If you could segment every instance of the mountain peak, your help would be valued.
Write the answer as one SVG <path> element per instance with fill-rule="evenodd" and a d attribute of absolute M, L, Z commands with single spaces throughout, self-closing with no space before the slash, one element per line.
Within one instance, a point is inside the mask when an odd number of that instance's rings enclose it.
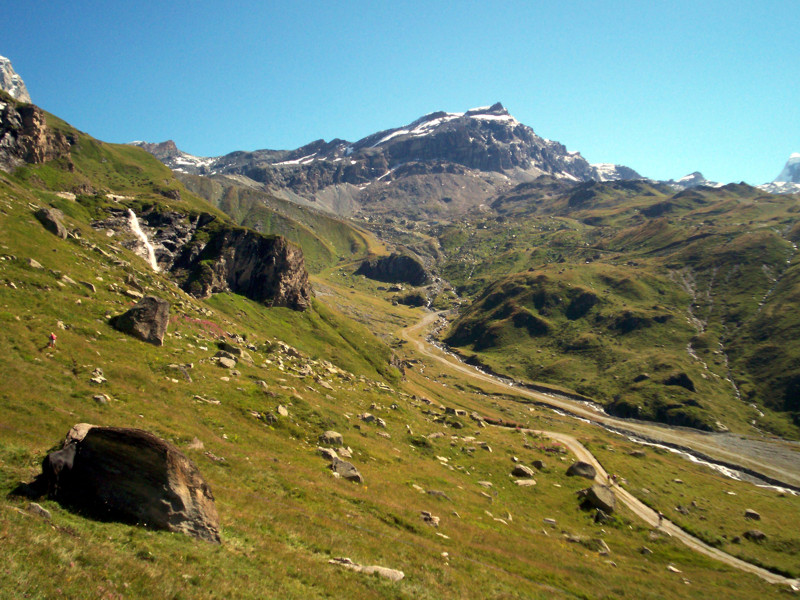
<path fill-rule="evenodd" d="M 8 93 L 17 100 L 28 103 L 32 102 L 31 98 L 23 80 L 14 70 L 9 59 L 0 55 L 0 89 Z"/>
<path fill-rule="evenodd" d="M 775 183 L 781 182 L 800 183 L 800 153 L 792 153 L 786 163 L 784 167 L 777 177 L 774 180 Z"/>

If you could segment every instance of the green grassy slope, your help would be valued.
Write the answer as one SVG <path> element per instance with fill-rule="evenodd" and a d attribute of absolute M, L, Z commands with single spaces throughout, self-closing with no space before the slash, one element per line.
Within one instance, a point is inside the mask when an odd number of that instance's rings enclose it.
<path fill-rule="evenodd" d="M 309 312 L 270 309 L 233 294 L 220 294 L 199 302 L 89 222 L 103 213 L 107 191 L 131 197 L 123 200 L 209 210 L 143 153 L 97 143 L 97 159 L 73 152 L 72 160 L 98 171 L 59 172 L 66 165 L 48 164 L 0 176 L 0 452 L 0 591 L 8 598 L 634 598 L 778 597 L 783 590 L 699 555 L 647 527 L 623 508 L 611 522 L 600 525 L 579 508 L 575 493 L 588 483 L 564 475 L 571 457 L 552 443 L 513 429 L 481 427 L 469 417 L 445 415 L 442 405 L 578 436 L 637 486 L 652 486 L 651 502 L 666 512 L 673 497 L 663 481 L 664 473 L 680 470 L 697 495 L 713 498 L 729 535 L 748 526 L 731 518 L 747 506 L 761 511 L 772 546 L 742 542 L 739 550 L 774 568 L 797 574 L 795 533 L 777 528 L 800 517 L 800 498 L 752 493 L 752 485 L 727 480 L 669 454 L 631 464 L 618 437 L 521 403 L 492 389 L 470 384 L 394 343 L 401 358 L 415 361 L 403 382 L 388 362 L 391 351 L 374 333 L 390 337 L 390 330 L 412 322 L 423 314 L 376 296 L 373 283 L 334 272 L 315 283 L 326 288 Z M 197 464 L 214 494 L 221 521 L 222 544 L 214 545 L 177 534 L 87 519 L 45 499 L 40 502 L 53 516 L 48 521 L 33 514 L 26 499 L 8 495 L 18 482 L 31 480 L 47 452 L 78 422 L 142 428 L 171 441 Z M 145 344 L 111 329 L 107 317 L 123 312 L 134 302 L 125 291 L 133 277 L 144 290 L 171 301 L 170 327 L 162 348 Z M 331 428 L 341 433 L 365 482 L 361 486 L 334 478 L 316 449 L 318 435 Z M 327 562 L 337 556 L 403 570 L 406 578 L 397 583 L 340 569 Z M 36 207 L 55 204 L 66 212 L 66 226 L 80 235 L 63 241 L 48 233 L 32 216 Z M 210 360 L 220 339 L 246 346 L 251 360 L 241 360 L 233 372 Z M 533 487 L 518 487 L 510 476 L 514 458 L 527 465 L 540 458 L 546 464 Z M 367 411 L 386 420 L 385 429 L 358 418 Z M 347 318 L 343 313 L 369 315 L 370 328 Z M 437 528 L 422 521 L 422 510 L 441 517 Z M 78 190 L 71 181 L 84 186 L 74 201 L 54 193 Z M 178 188 L 181 199 L 162 195 L 158 186 Z M 600 555 L 593 539 L 603 539 L 612 553 Z M 108 381 L 98 385 L 89 381 L 98 367 Z M 122 175 L 108 164 L 113 157 L 127 165 Z M 49 331 L 58 332 L 57 348 L 46 348 Z M 708 529 L 723 525 L 713 512 L 708 512 Z M 722 481 L 737 495 L 719 494 Z M 289 416 L 272 418 L 280 404 Z"/>
<path fill-rule="evenodd" d="M 264 233 L 281 235 L 303 248 L 309 271 L 315 273 L 344 260 L 351 260 L 366 256 L 370 242 L 367 234 L 350 223 L 319 211 L 315 211 L 273 196 L 263 191 L 236 185 L 229 180 L 181 174 L 179 179 L 191 190 L 221 209 L 238 223 Z"/>
<path fill-rule="evenodd" d="M 515 189 L 491 204 L 496 212 L 438 230 L 447 258 L 441 272 L 475 301 L 459 318 L 445 339 L 494 369 L 526 379 L 562 385 L 596 399 L 617 414 L 684 424 L 713 430 L 725 427 L 745 431 L 755 419 L 758 428 L 796 437 L 798 432 L 797 310 L 796 229 L 799 206 L 797 197 L 768 195 L 748 186 L 732 185 L 717 189 L 702 188 L 676 194 L 666 187 L 642 182 L 589 183 L 565 189 L 563 184 L 544 179 Z"/>

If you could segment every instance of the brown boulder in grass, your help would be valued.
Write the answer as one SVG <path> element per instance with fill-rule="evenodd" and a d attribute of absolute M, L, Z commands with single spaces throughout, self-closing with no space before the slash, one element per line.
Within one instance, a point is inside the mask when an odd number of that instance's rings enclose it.
<path fill-rule="evenodd" d="M 65 506 L 94 518 L 132 523 L 154 528 L 179 532 L 213 542 L 219 542 L 219 521 L 213 495 L 194 463 L 171 444 L 144 430 L 78 424 L 69 431 L 61 450 L 50 453 L 44 460 L 39 485 L 46 489 L 49 496 Z"/>

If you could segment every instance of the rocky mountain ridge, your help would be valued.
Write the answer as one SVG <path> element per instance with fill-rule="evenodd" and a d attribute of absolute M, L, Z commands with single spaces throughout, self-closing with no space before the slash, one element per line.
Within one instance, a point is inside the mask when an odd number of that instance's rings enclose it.
<path fill-rule="evenodd" d="M 639 174 L 627 167 L 607 164 L 592 165 L 577 152 L 569 151 L 560 143 L 540 137 L 529 127 L 517 120 L 498 102 L 491 106 L 472 109 L 463 113 L 433 112 L 407 125 L 378 132 L 353 143 L 338 138 L 329 142 L 318 140 L 295 150 L 259 150 L 251 152 L 235 152 L 219 157 L 196 157 L 180 151 L 172 141 L 157 144 L 134 142 L 176 171 L 191 174 L 232 177 L 250 185 L 259 186 L 295 201 L 314 205 L 333 212 L 349 214 L 389 198 L 395 200 L 411 191 L 425 200 L 449 198 L 460 189 L 475 188 L 477 178 L 488 185 L 490 193 L 511 183 L 531 180 L 545 173 L 569 181 L 599 181 L 640 178 Z M 408 180 L 414 189 L 395 194 L 386 187 Z M 468 196 L 464 201 L 472 207 L 488 195 L 481 191 Z M 419 189 L 426 186 L 445 188 L 445 192 L 439 195 Z"/>

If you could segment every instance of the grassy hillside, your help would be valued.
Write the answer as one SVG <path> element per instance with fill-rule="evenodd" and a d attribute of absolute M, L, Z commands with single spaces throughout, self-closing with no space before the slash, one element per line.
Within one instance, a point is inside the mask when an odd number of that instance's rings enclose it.
<path fill-rule="evenodd" d="M 614 435 L 526 404 L 491 385 L 468 381 L 396 340 L 391 332 L 422 317 L 423 311 L 390 305 L 373 283 L 333 268 L 313 279 L 320 292 L 312 309 L 302 313 L 264 306 L 228 293 L 197 301 L 120 244 L 119 236 L 90 226 L 110 204 L 162 203 L 177 209 L 211 210 L 141 151 L 87 140 L 72 152 L 72 164 L 45 164 L 0 176 L 0 412 L 0 591 L 7 598 L 637 598 L 778 597 L 784 590 L 697 554 L 648 526 L 623 507 L 605 524 L 579 508 L 576 492 L 589 482 L 564 474 L 573 458 L 557 444 L 514 428 L 484 427 L 455 408 L 540 429 L 571 432 L 628 480 L 621 483 L 638 495 L 648 486 L 648 502 L 665 512 L 686 492 L 706 511 L 687 516 L 684 523 L 729 549 L 775 569 L 798 576 L 798 536 L 789 525 L 800 519 L 800 499 L 725 478 L 674 456 L 653 451 L 635 459 L 627 454 L 633 446 Z M 40 502 L 52 517 L 38 517 L 25 499 L 9 494 L 19 482 L 31 481 L 44 457 L 77 422 L 141 428 L 170 441 L 195 462 L 213 492 L 221 520 L 221 545 L 115 522 L 94 521 L 45 499 Z M 170 325 L 163 347 L 147 345 L 110 328 L 108 319 L 133 305 L 132 285 L 171 301 Z M 548 273 L 509 278 L 516 300 L 499 302 L 515 314 L 535 314 L 536 296 L 527 292 L 542 275 L 548 292 L 568 297 L 572 287 L 599 287 L 603 270 L 585 274 L 565 269 L 560 278 Z M 319 435 L 330 428 L 341 433 L 365 482 L 360 485 L 335 478 L 316 449 Z M 340 556 L 404 571 L 399 583 L 346 570 L 327 562 Z M 73 236 L 64 241 L 46 231 L 32 215 L 39 206 L 61 207 Z M 751 526 L 740 516 L 746 507 L 760 511 L 769 544 L 729 540 Z M 220 340 L 240 346 L 248 355 L 230 370 L 211 360 Z M 510 473 L 516 461 L 529 465 L 544 461 L 533 487 L 516 486 Z M 631 297 L 657 294 L 658 279 L 629 283 Z M 556 328 L 574 313 L 555 308 L 542 318 Z M 392 351 L 409 364 L 404 380 L 389 362 Z M 619 299 L 595 307 L 602 315 L 615 315 Z M 359 417 L 367 411 L 385 421 L 385 428 Z M 423 510 L 441 518 L 437 528 L 422 520 Z M 50 331 L 58 333 L 57 348 L 46 348 Z M 687 491 L 667 479 L 678 471 Z M 105 383 L 89 381 L 101 368 Z"/>
<path fill-rule="evenodd" d="M 322 212 L 312 210 L 276 197 L 259 190 L 237 185 L 227 178 L 210 178 L 183 174 L 179 177 L 188 188 L 221 209 L 238 223 L 264 233 L 281 235 L 303 248 L 309 270 L 314 273 L 336 264 L 342 260 L 352 260 L 366 255 L 372 242 L 368 234 L 358 229 L 352 224 Z"/>
<path fill-rule="evenodd" d="M 754 427 L 796 437 L 798 433 L 798 381 L 796 300 L 798 294 L 796 237 L 799 206 L 797 197 L 768 195 L 743 184 L 675 193 L 667 187 L 641 182 L 588 183 L 570 187 L 546 179 L 521 186 L 491 203 L 495 212 L 475 216 L 474 220 L 438 228 L 445 259 L 441 273 L 476 301 L 459 317 L 445 339 L 496 370 L 526 379 L 561 385 L 598 400 L 614 413 L 715 430 L 725 427 L 743 431 Z"/>

